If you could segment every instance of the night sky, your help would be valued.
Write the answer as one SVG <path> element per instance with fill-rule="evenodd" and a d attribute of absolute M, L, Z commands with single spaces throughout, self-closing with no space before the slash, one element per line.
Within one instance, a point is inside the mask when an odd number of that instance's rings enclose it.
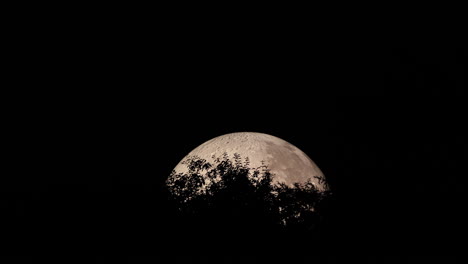
<path fill-rule="evenodd" d="M 322 239 L 327 257 L 319 257 L 325 263 L 346 263 L 350 259 L 371 263 L 411 263 L 431 261 L 438 263 L 456 263 L 466 237 L 466 204 L 461 200 L 467 188 L 464 183 L 466 159 L 464 102 L 467 50 L 448 45 L 440 46 L 366 43 L 368 45 L 328 43 L 279 46 L 232 41 L 228 46 L 221 39 L 217 45 L 186 45 L 182 42 L 169 43 L 146 54 L 150 47 L 114 57 L 110 51 L 95 63 L 84 60 L 76 67 L 84 71 L 64 71 L 58 83 L 72 88 L 62 92 L 39 92 L 40 97 L 49 98 L 35 109 L 21 110 L 21 128 L 12 128 L 19 139 L 12 157 L 25 157 L 28 162 L 15 163 L 14 178 L 1 186 L 1 207 L 7 221 L 9 254 L 37 256 L 64 252 L 68 255 L 86 259 L 88 255 L 99 255 L 98 259 L 128 258 L 136 263 L 142 258 L 155 259 L 170 257 L 185 263 L 203 256 L 184 254 L 188 241 L 171 235 L 175 227 L 165 215 L 168 209 L 161 191 L 163 182 L 177 163 L 191 150 L 207 140 L 226 133 L 248 131 L 271 134 L 292 143 L 309 155 L 324 172 L 334 194 L 325 228 L 327 235 Z M 297 252 L 285 245 L 285 250 L 262 259 L 262 254 L 226 255 L 220 257 L 220 263 L 238 260 L 247 263 L 293 258 L 308 263 L 317 254 L 313 250 Z M 197 243 L 214 243 L 204 236 Z M 35 95 L 27 94 L 28 100 L 34 100 Z M 299 243 L 307 249 L 306 239 Z"/>

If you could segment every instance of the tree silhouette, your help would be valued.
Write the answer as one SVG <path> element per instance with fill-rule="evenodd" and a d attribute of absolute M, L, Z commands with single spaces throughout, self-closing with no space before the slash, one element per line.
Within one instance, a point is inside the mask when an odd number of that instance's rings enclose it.
<path fill-rule="evenodd" d="M 226 153 L 221 157 L 213 157 L 214 162 L 210 163 L 205 160 L 195 156 L 190 157 L 183 162 L 188 171 L 181 173 L 172 172 L 166 182 L 169 198 L 180 216 L 203 231 L 242 233 L 249 232 L 313 232 L 320 222 L 320 204 L 329 196 L 329 192 L 319 191 L 311 181 L 302 184 L 297 183 L 292 186 L 273 183 L 273 175 L 266 165 L 251 169 L 248 158 L 243 159 L 238 153 L 231 160 Z M 323 177 L 319 180 L 324 181 Z"/>

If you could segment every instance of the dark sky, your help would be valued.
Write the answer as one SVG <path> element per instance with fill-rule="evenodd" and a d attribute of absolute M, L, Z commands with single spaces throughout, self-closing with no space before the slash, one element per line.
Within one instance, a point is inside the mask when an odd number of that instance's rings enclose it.
<path fill-rule="evenodd" d="M 33 252 L 45 237 L 53 239 L 48 245 L 76 254 L 81 251 L 112 255 L 116 247 L 122 254 L 151 255 L 156 244 L 161 233 L 166 232 L 161 208 L 165 206 L 160 191 L 163 182 L 178 161 L 191 150 L 208 139 L 230 132 L 253 131 L 271 134 L 298 146 L 316 162 L 328 178 L 335 196 L 328 225 L 330 235 L 325 242 L 338 257 L 344 252 L 352 252 L 366 258 L 371 255 L 420 255 L 461 253 L 459 241 L 465 238 L 465 206 L 461 200 L 467 188 L 463 182 L 466 161 L 463 101 L 465 87 L 467 50 L 448 45 L 440 46 L 366 43 L 368 45 L 330 43 L 291 45 L 247 44 L 233 41 L 228 45 L 188 45 L 181 42 L 166 44 L 147 54 L 149 47 L 116 56 L 110 50 L 88 62 L 83 58 L 75 72 L 64 71 L 58 83 L 71 88 L 65 92 L 40 92 L 39 96 L 47 98 L 36 111 L 20 109 L 24 117 L 20 122 L 23 128 L 12 131 L 22 138 L 14 155 L 32 158 L 28 164 L 18 163 L 12 182 L 2 186 L 1 205 L 12 231 L 10 246 L 23 245 L 26 252 Z M 398 259 L 391 263 L 410 261 Z M 369 263 L 379 263 L 370 257 Z"/>

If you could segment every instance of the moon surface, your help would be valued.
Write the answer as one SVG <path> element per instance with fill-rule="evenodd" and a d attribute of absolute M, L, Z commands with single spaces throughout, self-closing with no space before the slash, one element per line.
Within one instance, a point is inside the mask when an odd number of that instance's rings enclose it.
<path fill-rule="evenodd" d="M 273 176 L 273 184 L 278 183 L 284 183 L 291 186 L 295 183 L 304 183 L 310 180 L 319 191 L 323 191 L 328 190 L 324 175 L 317 165 L 303 152 L 300 149 L 286 141 L 274 136 L 266 134 L 253 132 L 238 132 L 220 136 L 207 141 L 196 148 L 180 161 L 174 169 L 175 173 L 183 173 L 188 171 L 184 161 L 193 156 L 206 160 L 211 163 L 215 162 L 213 157 L 221 157 L 225 152 L 229 159 L 233 159 L 235 153 L 239 154 L 243 160 L 248 157 L 250 163 L 249 168 L 257 168 L 263 165 L 262 162 L 269 168 Z"/>

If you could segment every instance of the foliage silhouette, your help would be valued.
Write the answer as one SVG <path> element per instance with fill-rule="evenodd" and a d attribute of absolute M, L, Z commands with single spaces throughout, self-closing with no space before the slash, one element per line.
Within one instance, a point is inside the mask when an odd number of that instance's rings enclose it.
<path fill-rule="evenodd" d="M 226 153 L 221 157 L 213 157 L 214 162 L 210 163 L 204 159 L 194 156 L 188 158 L 183 163 L 187 168 L 187 172 L 181 173 L 172 172 L 166 182 L 169 198 L 176 209 L 178 215 L 202 232 L 238 234 L 242 233 L 301 232 L 314 232 L 321 220 L 320 209 L 321 204 L 329 195 L 329 191 L 319 191 L 310 180 L 304 184 L 297 183 L 293 186 L 289 186 L 283 183 L 277 184 L 273 182 L 273 175 L 267 166 L 263 165 L 257 168 L 251 168 L 248 158 L 242 159 L 239 154 L 235 154 L 232 161 Z M 323 177 L 319 180 L 324 181 Z"/>

